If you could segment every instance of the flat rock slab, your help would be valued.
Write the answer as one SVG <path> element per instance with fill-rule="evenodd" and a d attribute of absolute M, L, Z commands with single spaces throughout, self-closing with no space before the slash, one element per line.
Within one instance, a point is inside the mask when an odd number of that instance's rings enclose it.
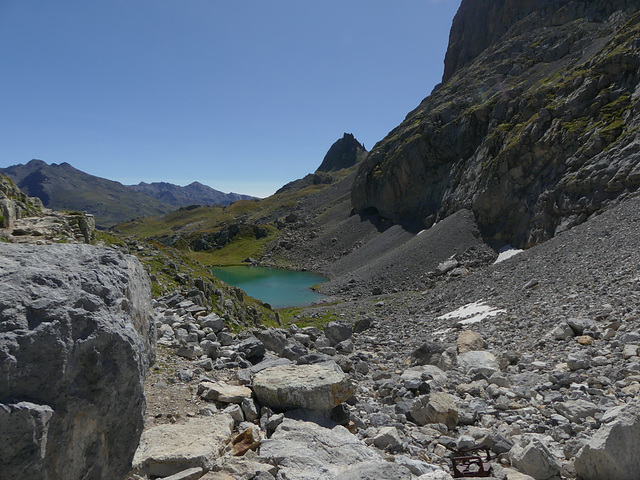
<path fill-rule="evenodd" d="M 279 466 L 279 474 L 283 478 L 305 480 L 364 479 L 358 472 L 386 471 L 390 464 L 382 459 L 380 454 L 369 448 L 342 426 L 326 428 L 311 422 L 299 421 L 286 418 L 270 439 L 263 441 L 260 451 L 260 457 L 265 461 Z M 409 470 L 395 469 L 390 477 L 378 475 L 370 478 L 389 478 L 403 480 L 412 478 Z"/>
<path fill-rule="evenodd" d="M 303 408 L 322 411 L 330 409 L 347 400 L 353 395 L 353 388 L 347 375 L 321 364 L 314 364 L 310 365 L 288 365 L 272 367 L 257 373 L 253 379 L 253 389 L 260 404 L 279 410 L 286 410 L 298 408 Z"/>
<path fill-rule="evenodd" d="M 227 414 L 221 414 L 210 417 L 198 417 L 191 419 L 186 424 L 170 424 L 156 426 L 144 431 L 138 449 L 134 455 L 133 468 L 141 474 L 164 477 L 176 474 L 188 469 L 200 467 L 207 471 L 211 469 L 219 457 L 222 450 L 231 438 L 234 422 L 232 417 Z"/>
<path fill-rule="evenodd" d="M 231 385 L 220 382 L 202 381 L 198 387 L 198 393 L 204 400 L 215 400 L 225 403 L 240 404 L 245 398 L 249 400 L 252 396 L 252 391 L 250 388 L 243 386 Z"/>

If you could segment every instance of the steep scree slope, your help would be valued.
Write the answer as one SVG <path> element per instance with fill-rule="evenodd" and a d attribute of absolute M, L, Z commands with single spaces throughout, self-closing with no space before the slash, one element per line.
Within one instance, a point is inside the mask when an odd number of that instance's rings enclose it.
<path fill-rule="evenodd" d="M 640 182 L 638 126 L 640 122 L 640 4 L 628 1 L 499 1 L 485 15 L 476 0 L 463 0 L 452 29 L 443 85 L 435 89 L 396 129 L 374 147 L 366 161 L 361 164 L 352 193 L 352 204 L 358 211 L 375 212 L 396 222 L 409 217 L 420 219 L 427 226 L 464 208 L 473 211 L 485 239 L 496 244 L 533 245 L 586 220 L 599 209 L 637 189 Z"/>

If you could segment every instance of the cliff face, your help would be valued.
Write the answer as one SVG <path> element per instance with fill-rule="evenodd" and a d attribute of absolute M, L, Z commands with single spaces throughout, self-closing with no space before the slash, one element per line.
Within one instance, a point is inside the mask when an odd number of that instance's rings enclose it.
<path fill-rule="evenodd" d="M 640 23 L 639 4 L 630 1 L 500 0 L 487 10 L 480 0 L 463 0 L 453 24 L 443 79 L 444 83 L 373 149 L 360 168 L 352 192 L 352 206 L 398 221 L 408 217 L 421 220 L 427 226 L 465 207 L 473 211 L 485 238 L 497 244 L 512 243 L 521 246 L 533 245 L 579 223 L 620 196 L 635 191 L 640 184 L 640 142 L 637 135 L 640 122 Z"/>

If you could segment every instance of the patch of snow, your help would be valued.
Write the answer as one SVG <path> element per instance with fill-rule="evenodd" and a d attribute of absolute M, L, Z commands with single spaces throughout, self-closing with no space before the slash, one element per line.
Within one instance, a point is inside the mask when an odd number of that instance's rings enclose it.
<path fill-rule="evenodd" d="M 501 313 L 506 313 L 506 310 L 496 308 L 486 304 L 484 301 L 480 300 L 466 305 L 456 310 L 437 317 L 439 319 L 453 319 L 457 318 L 461 319 L 458 323 L 462 325 L 467 325 L 477 323 L 489 317 L 495 316 Z"/>
<path fill-rule="evenodd" d="M 511 245 L 507 245 L 499 250 L 499 254 L 497 258 L 494 263 L 494 265 L 502 262 L 524 251 L 525 250 L 513 248 Z"/>

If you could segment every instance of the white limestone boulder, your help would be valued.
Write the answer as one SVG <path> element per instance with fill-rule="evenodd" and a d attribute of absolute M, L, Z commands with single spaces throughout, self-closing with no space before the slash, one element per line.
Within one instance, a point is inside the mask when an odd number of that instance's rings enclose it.
<path fill-rule="evenodd" d="M 579 477 L 585 480 L 602 480 L 606 479 L 627 480 L 638 479 L 640 474 L 640 457 L 638 447 L 640 443 L 640 400 L 637 400 L 623 408 L 616 407 L 612 413 L 607 412 L 603 417 L 604 423 L 590 440 L 579 452 L 575 459 L 575 468 Z"/>
<path fill-rule="evenodd" d="M 188 469 L 200 467 L 205 471 L 211 470 L 222 451 L 231 438 L 234 425 L 234 421 L 230 415 L 224 414 L 218 414 L 213 416 L 192 418 L 183 424 L 165 424 L 152 427 L 144 431 L 133 461 L 133 467 L 135 471 L 142 475 L 157 477 L 163 477 L 170 476 Z"/>
<path fill-rule="evenodd" d="M 260 371 L 253 376 L 253 390 L 260 404 L 278 410 L 289 410 L 299 408 L 318 411 L 326 411 L 349 399 L 353 394 L 353 388 L 349 379 L 338 367 L 332 368 L 325 364 L 295 365 L 291 364 L 273 367 Z"/>

